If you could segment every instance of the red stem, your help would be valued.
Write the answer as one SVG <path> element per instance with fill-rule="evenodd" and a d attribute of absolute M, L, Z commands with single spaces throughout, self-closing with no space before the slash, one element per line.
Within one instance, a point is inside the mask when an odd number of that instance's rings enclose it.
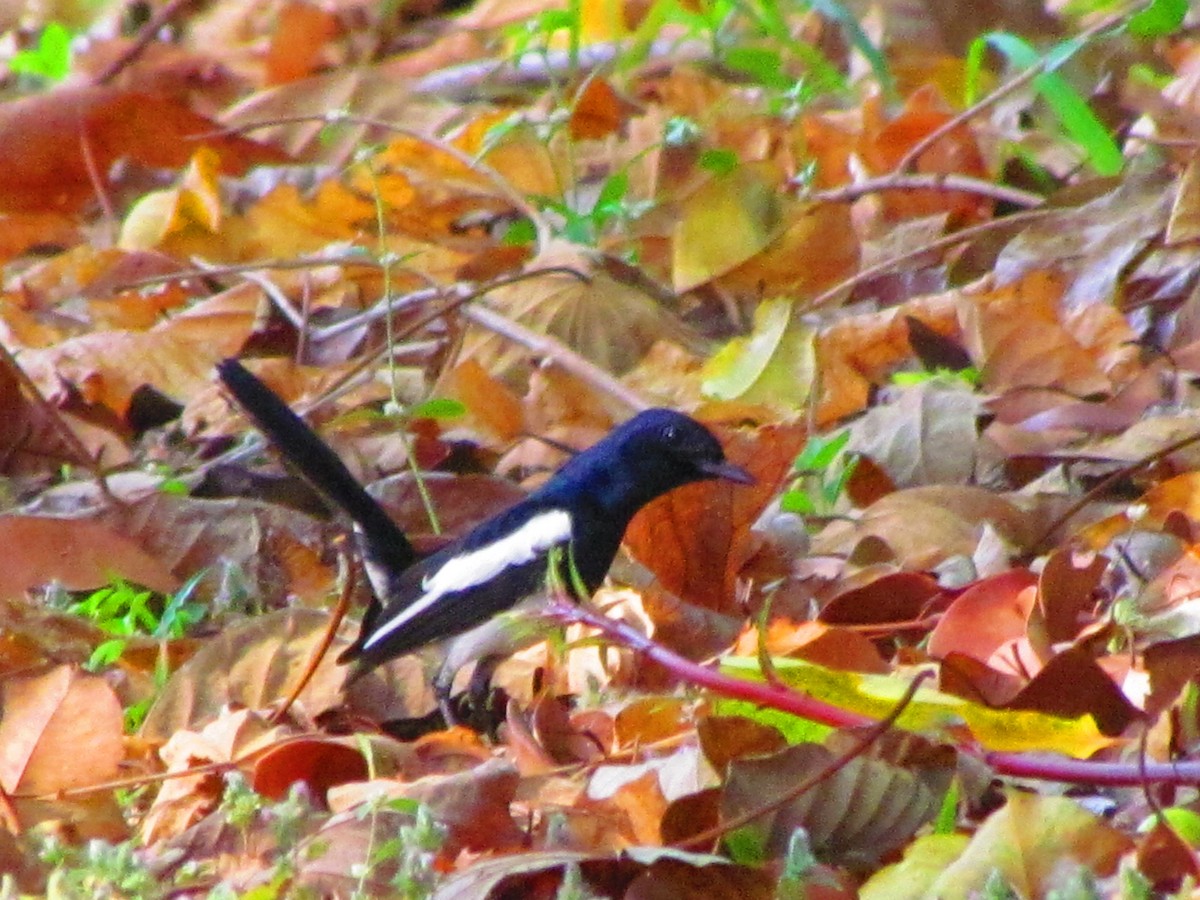
<path fill-rule="evenodd" d="M 695 663 L 654 641 L 626 623 L 611 619 L 563 598 L 551 599 L 549 617 L 565 623 L 578 623 L 596 629 L 615 641 L 657 662 L 682 681 L 709 689 L 723 696 L 747 701 L 835 727 L 844 727 L 874 724 L 876 720 L 864 715 L 842 709 L 777 683 L 759 682 L 726 675 L 717 669 Z M 1148 761 L 1123 763 L 1080 760 L 1050 754 L 994 752 L 975 747 L 959 747 L 960 751 L 975 754 L 998 774 L 1011 777 L 1079 783 L 1101 786 L 1135 786 L 1151 782 L 1178 785 L 1200 783 L 1200 761 L 1165 763 Z"/>

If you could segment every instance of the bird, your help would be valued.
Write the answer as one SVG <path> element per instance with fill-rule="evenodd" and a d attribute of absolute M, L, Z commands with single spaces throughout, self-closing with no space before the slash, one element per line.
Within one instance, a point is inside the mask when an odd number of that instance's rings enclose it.
<path fill-rule="evenodd" d="M 495 664 L 539 638 L 534 611 L 545 601 L 548 579 L 590 596 L 605 579 L 631 518 L 650 501 L 689 483 L 717 479 L 748 485 L 755 482 L 750 473 L 726 459 L 722 446 L 710 430 L 691 416 L 666 408 L 649 408 L 618 425 L 597 443 L 568 459 L 545 483 L 516 504 L 487 519 L 430 556 L 420 559 L 401 529 L 354 478 L 337 455 L 280 398 L 236 360 L 228 358 L 217 365 L 221 381 L 247 415 L 284 457 L 315 489 L 347 515 L 360 539 L 364 564 L 375 598 L 364 615 L 357 637 L 338 659 L 353 666 L 352 679 L 386 662 L 437 643 L 443 653 L 431 686 L 448 725 L 454 721 L 451 693 L 457 671 L 476 662 L 470 695 L 485 691 Z"/>

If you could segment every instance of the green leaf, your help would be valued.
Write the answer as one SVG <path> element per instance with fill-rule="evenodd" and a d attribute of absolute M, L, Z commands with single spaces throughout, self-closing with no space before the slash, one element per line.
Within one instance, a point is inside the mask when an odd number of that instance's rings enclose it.
<path fill-rule="evenodd" d="M 627 193 L 629 185 L 629 179 L 628 174 L 624 169 L 613 174 L 605 180 L 593 208 L 592 214 L 598 221 L 602 219 L 606 220 L 619 213 Z"/>
<path fill-rule="evenodd" d="M 1120 149 L 1105 126 L 1096 116 L 1085 101 L 1063 77 L 1053 70 L 1063 64 L 1082 45 L 1077 41 L 1069 41 L 1050 49 L 1045 58 L 1046 70 L 1036 77 L 1033 84 L 1063 127 L 1067 137 L 1083 149 L 1092 167 L 1101 175 L 1115 175 L 1123 169 L 1124 161 Z M 1022 38 L 1006 32 L 992 32 L 977 40 L 985 41 L 1003 54 L 1015 65 L 1027 68 L 1042 64 L 1043 60 L 1032 46 Z M 972 66 L 977 64 L 978 51 L 974 46 L 968 56 Z"/>
<path fill-rule="evenodd" d="M 51 22 L 43 29 L 36 47 L 16 53 L 9 62 L 9 68 L 14 72 L 38 76 L 54 82 L 61 81 L 69 73 L 71 64 L 70 33 L 65 26 L 57 22 Z"/>
<path fill-rule="evenodd" d="M 116 638 L 101 643 L 93 651 L 84 666 L 88 671 L 97 672 L 106 668 L 116 663 L 123 653 L 127 643 L 124 639 Z"/>
<path fill-rule="evenodd" d="M 781 55 L 776 51 L 766 48 L 744 46 L 731 48 L 724 56 L 724 62 L 730 68 L 748 75 L 755 81 L 765 87 L 781 90 L 788 90 L 794 81 L 783 72 Z"/>
<path fill-rule="evenodd" d="M 699 166 L 718 175 L 727 175 L 737 168 L 739 161 L 735 152 L 724 149 L 711 149 L 703 152 L 699 159 Z"/>
<path fill-rule="evenodd" d="M 1128 22 L 1129 31 L 1139 37 L 1152 38 L 1171 34 L 1179 30 L 1183 23 L 1188 9 L 1188 0 L 1153 0 L 1150 5 L 1131 16 Z"/>
<path fill-rule="evenodd" d="M 807 491 L 799 490 L 788 490 L 780 497 L 780 511 L 804 515 L 813 515 L 817 512 L 816 505 Z"/>
<path fill-rule="evenodd" d="M 531 244 L 537 239 L 537 228 L 531 220 L 523 218 L 511 223 L 505 231 L 502 241 L 506 246 L 521 246 Z"/>
<path fill-rule="evenodd" d="M 408 412 L 409 416 L 413 418 L 424 418 L 441 420 L 459 418 L 466 414 L 468 408 L 461 402 L 451 398 L 430 398 L 411 407 Z"/>
<path fill-rule="evenodd" d="M 797 472 L 811 472 L 822 471 L 828 468 L 850 440 L 850 433 L 848 429 L 829 436 L 816 436 L 809 438 L 801 452 L 797 457 L 793 465 L 793 470 Z"/>
<path fill-rule="evenodd" d="M 884 54 L 871 40 L 855 16 L 846 5 L 836 0 L 813 0 L 812 5 L 813 9 L 842 26 L 848 34 L 852 45 L 866 58 L 885 93 L 890 94 L 894 93 L 894 83 Z"/>

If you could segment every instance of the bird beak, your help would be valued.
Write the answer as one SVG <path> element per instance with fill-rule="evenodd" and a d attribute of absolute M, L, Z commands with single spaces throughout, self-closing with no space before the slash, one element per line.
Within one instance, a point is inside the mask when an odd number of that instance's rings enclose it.
<path fill-rule="evenodd" d="M 700 470 L 706 477 L 718 478 L 749 485 L 755 483 L 755 478 L 744 469 L 729 462 L 703 462 L 698 465 Z"/>

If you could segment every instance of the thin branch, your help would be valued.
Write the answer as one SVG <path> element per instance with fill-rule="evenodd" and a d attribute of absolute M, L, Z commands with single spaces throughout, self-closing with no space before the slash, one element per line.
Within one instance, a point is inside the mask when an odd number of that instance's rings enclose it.
<path fill-rule="evenodd" d="M 185 7 L 189 4 L 192 0 L 171 0 L 161 7 L 146 21 L 129 47 L 93 79 L 98 86 L 107 84 L 139 57 L 152 42 L 157 38 L 164 27 Z"/>
<path fill-rule="evenodd" d="M 559 366 L 571 374 L 612 397 L 634 411 L 642 411 L 650 406 L 645 399 L 611 375 L 559 341 L 549 336 L 536 333 L 494 310 L 482 305 L 472 305 L 463 308 L 463 316 L 507 339 L 525 347 L 535 354 Z"/>
<path fill-rule="evenodd" d="M 949 248 L 988 232 L 1027 223 L 1061 212 L 1061 210 L 1033 209 L 986 222 L 957 231 L 922 246 L 882 261 L 859 271 L 806 303 L 807 308 L 816 309 L 836 299 L 859 284 L 887 271 L 899 264 L 927 253 Z"/>
<path fill-rule="evenodd" d="M 948 173 L 929 173 L 913 175 L 891 174 L 804 195 L 806 199 L 821 202 L 851 202 L 868 194 L 890 190 L 933 190 L 956 191 L 978 195 L 1017 206 L 1028 208 L 1041 206 L 1045 199 L 1039 194 L 964 175 Z"/>
<path fill-rule="evenodd" d="M 1029 552 L 1036 554 L 1057 530 L 1091 502 L 1114 484 L 1127 477 L 1154 464 L 1168 456 L 1200 441 L 1200 430 L 1118 469 L 1102 479 L 1050 523 L 1030 546 Z"/>
<path fill-rule="evenodd" d="M 876 720 L 858 713 L 845 710 L 783 686 L 737 678 L 687 659 L 639 632 L 629 624 L 612 619 L 562 598 L 551 598 L 547 613 L 550 618 L 569 624 L 582 624 L 660 664 L 680 681 L 708 689 L 722 696 L 739 699 L 835 727 L 844 727 L 875 724 Z M 1200 760 L 1189 760 L 1176 763 L 1106 762 L 1073 759 L 1049 754 L 998 752 L 985 750 L 976 746 L 959 746 L 958 751 L 974 755 L 1000 775 L 1017 778 L 1069 782 L 1101 786 L 1139 786 L 1146 783 L 1193 785 L 1200 781 Z"/>
<path fill-rule="evenodd" d="M 986 96 L 927 134 L 910 148 L 892 170 L 892 175 L 902 175 L 912 168 L 919 158 L 939 140 L 1007 97 L 1034 81 L 1038 76 L 1044 73 L 1050 60 L 1046 55 L 1034 65 L 1024 70 Z M 1086 41 L 1118 25 L 1140 7 L 1146 7 L 1149 3 L 1143 3 L 1103 19 L 1081 32 L 1078 38 Z"/>
<path fill-rule="evenodd" d="M 310 654 L 304 671 L 294 687 L 281 706 L 268 717 L 267 722 L 272 725 L 279 724 L 311 680 L 334 642 L 338 630 L 349 610 L 356 585 L 356 568 L 350 560 L 351 551 L 344 535 L 337 540 L 338 556 L 339 582 L 341 586 L 337 603 L 330 615 L 328 624 L 318 643 Z"/>
<path fill-rule="evenodd" d="M 828 762 L 816 772 L 775 799 L 671 845 L 683 849 L 707 846 L 725 835 L 746 825 L 762 816 L 786 806 L 838 772 L 856 758 L 864 753 L 889 730 L 893 727 L 902 713 L 911 703 L 922 682 L 933 675 L 926 669 L 914 677 L 899 700 L 884 718 L 873 724 L 852 743 L 851 747 Z"/>

